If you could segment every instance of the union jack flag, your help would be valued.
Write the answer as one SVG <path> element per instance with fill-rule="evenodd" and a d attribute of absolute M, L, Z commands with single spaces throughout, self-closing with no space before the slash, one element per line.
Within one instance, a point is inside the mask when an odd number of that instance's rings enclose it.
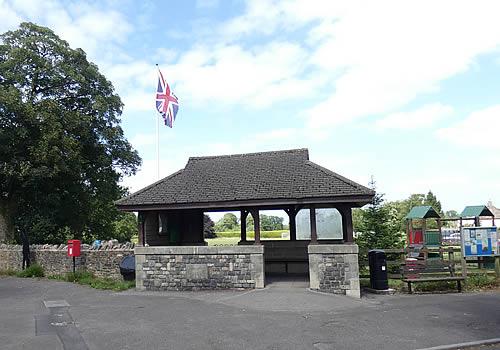
<path fill-rule="evenodd" d="M 179 108 L 179 104 L 178 99 L 175 95 L 171 90 L 169 85 L 166 83 L 160 70 L 158 70 L 159 75 L 158 80 L 158 84 L 156 96 L 156 108 L 163 118 L 165 123 L 168 127 L 172 128 L 177 113 Z"/>

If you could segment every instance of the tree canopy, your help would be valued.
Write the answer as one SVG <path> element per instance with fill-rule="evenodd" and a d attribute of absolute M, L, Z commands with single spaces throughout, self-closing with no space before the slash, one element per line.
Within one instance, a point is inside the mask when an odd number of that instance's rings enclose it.
<path fill-rule="evenodd" d="M 219 219 L 215 225 L 215 232 L 221 232 L 236 231 L 240 230 L 240 221 L 236 215 L 232 213 L 227 213 L 220 219 Z M 283 230 L 284 226 L 283 223 L 284 219 L 282 217 L 270 215 L 260 214 L 259 216 L 260 220 L 261 230 L 264 231 Z M 254 226 L 253 216 L 249 214 L 246 219 L 247 230 L 253 230 Z"/>
<path fill-rule="evenodd" d="M 220 219 L 219 219 L 215 225 L 215 231 L 218 232 L 236 231 L 239 227 L 239 224 L 238 219 L 236 215 L 232 213 L 227 213 Z"/>
<path fill-rule="evenodd" d="M 360 221 L 354 221 L 357 226 L 355 230 L 359 232 L 356 241 L 360 248 L 365 250 L 379 248 L 394 248 L 402 245 L 403 239 L 402 233 L 399 230 L 399 225 L 397 219 L 397 211 L 392 210 L 391 206 L 384 202 L 384 195 L 380 193 L 376 193 L 372 201 L 366 209 L 362 209 L 353 217 Z M 370 187 L 375 191 L 375 182 L 372 180 Z"/>
<path fill-rule="evenodd" d="M 126 139 L 120 126 L 120 117 L 123 105 L 112 85 L 99 71 L 97 66 L 87 60 L 85 52 L 80 49 L 72 49 L 51 30 L 31 23 L 22 23 L 18 30 L 6 32 L 0 37 L 0 241 L 14 239 L 14 228 L 28 232 L 40 241 L 56 241 L 69 235 L 87 239 L 95 238 L 113 232 L 113 221 L 120 216 L 113 203 L 126 192 L 118 183 L 122 177 L 135 173 L 141 161 L 137 153 Z"/>
<path fill-rule="evenodd" d="M 407 199 L 398 201 L 385 201 L 382 194 L 377 193 L 371 204 L 364 209 L 353 209 L 353 221 L 354 231 L 358 233 L 358 237 L 357 241 L 361 248 L 371 249 L 378 248 L 394 248 L 400 246 L 404 241 L 404 236 L 406 229 L 405 217 L 413 206 L 430 205 L 439 213 L 443 216 L 441 203 L 431 190 L 426 194 L 411 194 Z M 435 228 L 436 223 L 431 219 L 428 223 L 428 228 Z M 375 184 L 373 180 L 369 185 L 375 190 Z"/>

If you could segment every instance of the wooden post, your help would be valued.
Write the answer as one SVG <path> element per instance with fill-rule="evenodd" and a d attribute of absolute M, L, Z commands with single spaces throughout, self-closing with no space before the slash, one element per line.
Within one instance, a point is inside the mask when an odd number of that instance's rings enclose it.
<path fill-rule="evenodd" d="M 248 214 L 248 211 L 246 210 L 241 210 L 240 213 L 240 225 L 241 229 L 240 240 L 242 242 L 246 242 L 247 240 L 246 231 L 247 227 L 246 226 L 246 222 Z"/>
<path fill-rule="evenodd" d="M 317 237 L 316 218 L 316 211 L 315 205 L 311 205 L 310 208 L 310 224 L 311 238 L 310 243 L 313 244 L 317 244 Z"/>
<path fill-rule="evenodd" d="M 410 244 L 410 226 L 409 219 L 406 219 L 406 234 L 407 246 L 411 245 Z"/>
<path fill-rule="evenodd" d="M 415 238 L 413 224 L 413 219 L 408 219 L 409 221 L 410 236 L 408 237 L 411 237 L 411 244 L 414 244 L 415 242 Z M 410 242 L 409 243 L 410 245 Z"/>
<path fill-rule="evenodd" d="M 354 242 L 353 233 L 352 212 L 351 208 L 347 207 L 337 208 L 341 214 L 342 219 L 342 223 L 343 237 L 344 243 L 352 243 Z"/>
<path fill-rule="evenodd" d="M 141 246 L 145 246 L 146 242 L 145 233 L 145 225 L 146 213 L 144 212 L 139 212 L 138 215 L 138 244 Z"/>
<path fill-rule="evenodd" d="M 422 224 L 422 235 L 423 237 L 424 245 L 427 246 L 426 233 L 427 227 L 427 223 L 425 218 L 424 217 Z"/>
<path fill-rule="evenodd" d="M 437 221 L 439 236 L 439 243 L 441 247 L 442 241 L 442 224 L 441 219 L 438 218 Z"/>
<path fill-rule="evenodd" d="M 474 217 L 474 224 L 476 227 L 480 227 L 480 218 L 478 217 Z"/>
<path fill-rule="evenodd" d="M 448 253 L 449 267 L 451 272 L 451 276 L 455 276 L 455 268 L 454 253 L 453 248 L 448 248 Z"/>
<path fill-rule="evenodd" d="M 495 266 L 496 278 L 499 279 L 500 279 L 500 255 L 496 255 L 495 258 Z"/>
<path fill-rule="evenodd" d="M 252 214 L 254 221 L 254 235 L 255 233 L 254 243 L 255 245 L 259 245 L 261 244 L 260 239 L 260 220 L 259 211 L 257 210 L 252 210 Z"/>
<path fill-rule="evenodd" d="M 461 252 L 461 263 L 462 277 L 466 278 L 467 276 L 467 262 L 465 257 L 465 253 L 462 249 Z"/>
<path fill-rule="evenodd" d="M 287 209 L 285 210 L 289 217 L 289 225 L 290 237 L 290 241 L 296 241 L 296 219 L 297 209 L 293 207 L 289 209 Z"/>

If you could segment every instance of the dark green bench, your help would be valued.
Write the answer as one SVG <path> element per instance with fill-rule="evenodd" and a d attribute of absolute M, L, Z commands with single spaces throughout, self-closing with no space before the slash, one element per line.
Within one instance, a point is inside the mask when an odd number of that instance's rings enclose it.
<path fill-rule="evenodd" d="M 466 279 L 461 276 L 455 276 L 454 266 L 445 262 L 441 259 L 411 260 L 407 259 L 402 266 L 402 281 L 408 283 L 408 290 L 411 295 L 412 291 L 412 284 L 421 282 L 456 281 L 458 291 L 461 292 L 462 288 L 461 283 Z"/>

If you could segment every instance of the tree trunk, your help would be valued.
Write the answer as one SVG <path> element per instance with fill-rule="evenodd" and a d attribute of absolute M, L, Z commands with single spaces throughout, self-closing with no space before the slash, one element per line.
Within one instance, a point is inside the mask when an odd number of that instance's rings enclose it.
<path fill-rule="evenodd" d="M 14 210 L 13 206 L 8 203 L 4 201 L 0 201 L 0 243 L 8 243 L 14 241 L 14 215 L 13 217 Z"/>

